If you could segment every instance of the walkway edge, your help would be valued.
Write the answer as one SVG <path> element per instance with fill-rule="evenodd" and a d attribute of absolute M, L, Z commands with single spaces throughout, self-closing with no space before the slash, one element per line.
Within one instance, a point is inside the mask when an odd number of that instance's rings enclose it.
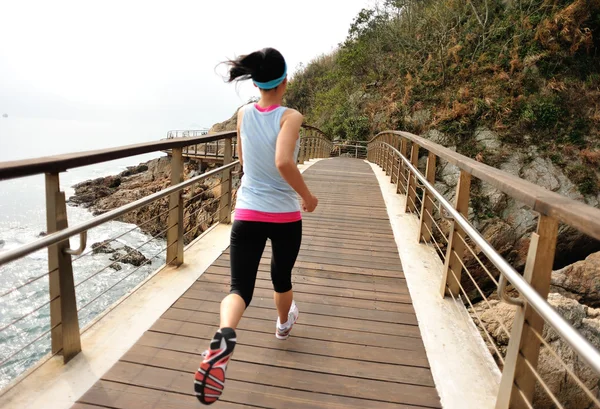
<path fill-rule="evenodd" d="M 187 246 L 185 254 L 185 263 L 178 268 L 163 266 L 153 273 L 130 293 L 118 300 L 106 311 L 85 328 L 82 334 L 82 352 L 67 364 L 63 365 L 61 356 L 43 359 L 15 380 L 0 392 L 0 408 L 5 409 L 68 409 L 104 375 L 164 313 L 208 268 L 228 247 L 231 225 L 217 224 Z M 298 166 L 302 173 L 322 159 L 314 159 Z"/>
<path fill-rule="evenodd" d="M 501 374 L 463 304 L 439 295 L 439 286 L 443 266 L 434 249 L 416 241 L 419 229 L 418 222 L 414 215 L 403 213 L 406 197 L 396 193 L 396 186 L 390 183 L 390 178 L 375 164 L 368 162 L 377 177 L 384 199 L 410 293 L 424 344 L 436 386 L 444 409 L 492 409 L 495 405 Z"/>

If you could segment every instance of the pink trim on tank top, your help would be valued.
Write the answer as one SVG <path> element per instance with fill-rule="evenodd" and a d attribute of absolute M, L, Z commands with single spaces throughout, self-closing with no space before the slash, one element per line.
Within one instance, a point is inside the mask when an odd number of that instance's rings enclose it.
<path fill-rule="evenodd" d="M 267 112 L 271 112 L 281 106 L 277 104 L 269 106 L 270 107 L 263 108 L 258 105 L 258 103 L 255 103 L 255 108 L 260 112 L 266 113 Z"/>
<path fill-rule="evenodd" d="M 302 218 L 301 211 L 294 212 L 276 213 L 263 212 L 254 210 L 246 209 L 235 209 L 235 220 L 248 221 L 260 222 L 277 223 L 290 223 L 300 221 Z"/>

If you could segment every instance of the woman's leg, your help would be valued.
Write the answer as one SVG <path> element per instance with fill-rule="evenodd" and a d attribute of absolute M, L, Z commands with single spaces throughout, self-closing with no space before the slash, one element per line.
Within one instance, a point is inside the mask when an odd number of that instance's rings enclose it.
<path fill-rule="evenodd" d="M 258 267 L 266 242 L 266 234 L 263 227 L 259 223 L 236 221 L 232 227 L 230 251 L 231 269 L 231 293 L 222 300 L 221 307 L 221 320 L 220 327 L 213 337 L 195 376 L 194 386 L 197 397 L 203 404 L 212 404 L 219 399 L 223 391 L 225 383 L 225 373 L 237 341 L 235 329 L 252 298 Z"/>
<path fill-rule="evenodd" d="M 267 236 L 264 223 L 240 221 L 235 221 L 232 227 L 230 249 L 231 283 L 230 294 L 222 300 L 220 312 L 220 328 L 236 328 L 245 310 L 250 304 L 253 295 L 258 268 L 266 244 Z"/>
<path fill-rule="evenodd" d="M 274 298 L 278 313 L 279 321 L 282 325 L 287 323 L 290 310 L 293 300 L 293 296 L 291 274 L 300 249 L 302 237 L 302 221 L 280 224 L 273 224 L 270 228 L 270 236 L 272 244 L 271 276 L 274 288 Z"/>

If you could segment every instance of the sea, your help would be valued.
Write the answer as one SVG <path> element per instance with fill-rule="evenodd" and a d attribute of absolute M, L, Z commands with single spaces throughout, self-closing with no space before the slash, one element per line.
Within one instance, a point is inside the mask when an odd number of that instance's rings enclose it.
<path fill-rule="evenodd" d="M 137 226 L 120 222 L 110 222 L 88 231 L 88 246 L 81 257 L 73 256 L 73 267 L 79 313 L 80 328 L 84 327 L 111 305 L 121 298 L 165 262 L 165 241 L 147 236 Z M 43 250 L 0 267 L 0 390 L 50 352 L 49 285 L 48 280 L 47 251 Z M 0 116 L 0 162 L 117 146 L 165 138 L 169 128 L 163 125 L 150 123 L 140 124 L 63 120 L 47 118 L 14 118 Z M 36 240 L 46 231 L 44 176 L 39 175 L 0 182 L 0 253 Z M 61 188 L 68 198 L 74 194 L 73 185 L 86 180 L 116 174 L 131 166 L 165 155 L 159 152 L 73 169 L 60 175 Z M 91 244 L 117 237 L 120 243 L 136 248 L 152 262 L 140 268 L 121 263 L 121 271 L 106 267 L 112 264 L 109 254 L 94 254 L 90 252 Z M 67 209 L 69 227 L 94 217 L 88 209 L 68 205 Z M 79 247 L 79 238 L 71 238 L 71 248 Z"/>

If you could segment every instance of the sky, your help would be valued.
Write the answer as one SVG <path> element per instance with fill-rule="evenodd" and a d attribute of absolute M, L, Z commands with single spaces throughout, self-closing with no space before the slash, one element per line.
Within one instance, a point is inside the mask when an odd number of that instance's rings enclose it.
<path fill-rule="evenodd" d="M 218 66 L 220 62 L 268 46 L 282 51 L 292 74 L 300 63 L 306 63 L 321 54 L 330 52 L 345 38 L 351 22 L 361 9 L 372 5 L 373 0 L 236 1 L 218 1 L 144 1 L 112 0 L 94 1 L 0 0 L 0 114 L 7 113 L 10 118 L 102 121 L 107 119 L 137 123 L 159 123 L 172 129 L 183 129 L 207 127 L 229 118 L 239 106 L 258 93 L 251 84 L 235 85 L 223 82 L 224 68 Z"/>

